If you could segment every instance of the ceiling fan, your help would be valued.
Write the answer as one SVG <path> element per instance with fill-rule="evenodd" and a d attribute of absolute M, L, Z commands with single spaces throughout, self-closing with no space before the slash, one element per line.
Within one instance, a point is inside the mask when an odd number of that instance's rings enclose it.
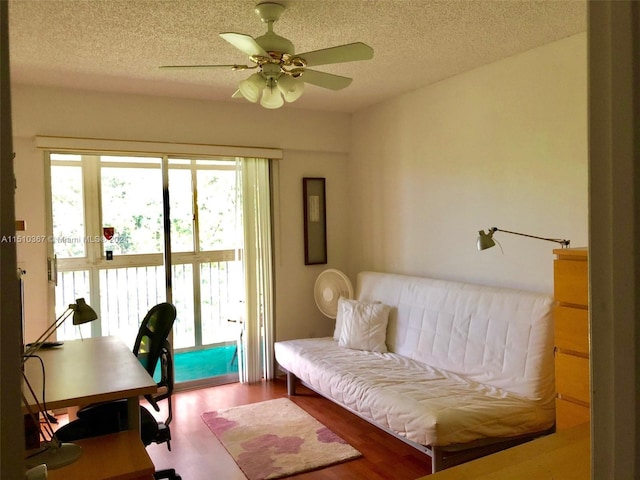
<path fill-rule="evenodd" d="M 221 37 L 248 56 L 252 65 L 167 65 L 159 67 L 165 69 L 226 68 L 236 71 L 257 69 L 258 71 L 239 83 L 238 90 L 231 96 L 235 98 L 242 97 L 254 103 L 260 99 L 260 103 L 263 107 L 273 109 L 281 107 L 285 101 L 292 102 L 298 99 L 302 94 L 306 83 L 333 90 L 343 89 L 351 83 L 351 78 L 314 70 L 307 67 L 372 59 L 374 50 L 364 43 L 358 42 L 297 54 L 291 41 L 273 32 L 273 24 L 280 18 L 286 7 L 277 3 L 268 2 L 258 4 L 255 8 L 255 12 L 267 26 L 267 33 L 255 39 L 248 35 L 239 33 L 220 33 Z"/>

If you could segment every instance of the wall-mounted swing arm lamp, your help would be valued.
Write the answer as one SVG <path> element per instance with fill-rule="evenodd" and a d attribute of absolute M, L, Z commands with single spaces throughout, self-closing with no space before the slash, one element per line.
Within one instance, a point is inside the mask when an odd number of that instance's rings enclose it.
<path fill-rule="evenodd" d="M 486 232 L 482 230 L 478 232 L 477 245 L 478 250 L 484 250 L 495 246 L 496 242 L 493 238 L 495 232 L 501 232 L 506 233 L 537 239 L 558 243 L 562 245 L 562 248 L 567 248 L 570 244 L 570 240 L 543 237 L 537 236 L 516 232 L 499 229 L 495 227 L 492 227 Z"/>

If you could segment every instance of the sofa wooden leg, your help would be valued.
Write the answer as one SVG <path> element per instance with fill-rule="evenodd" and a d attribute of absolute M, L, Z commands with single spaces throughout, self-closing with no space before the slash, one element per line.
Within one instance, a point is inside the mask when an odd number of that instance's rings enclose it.
<path fill-rule="evenodd" d="M 296 377 L 293 373 L 289 372 L 287 372 L 287 390 L 288 396 L 292 396 L 295 395 L 296 383 Z"/>

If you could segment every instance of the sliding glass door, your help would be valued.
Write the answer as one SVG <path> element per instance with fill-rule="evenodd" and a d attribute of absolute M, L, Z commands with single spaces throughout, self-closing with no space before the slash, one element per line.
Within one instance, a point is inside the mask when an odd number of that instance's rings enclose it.
<path fill-rule="evenodd" d="M 98 311 L 99 320 L 78 328 L 67 322 L 58 332 L 58 340 L 71 339 L 83 336 L 118 335 L 129 345 L 133 344 L 140 322 L 150 307 L 170 298 L 178 312 L 173 334 L 173 344 L 176 351 L 176 381 L 198 380 L 201 376 L 220 375 L 227 381 L 237 376 L 236 341 L 239 335 L 238 304 L 244 300 L 243 273 L 240 259 L 242 231 L 241 198 L 235 159 L 191 159 L 187 158 L 50 153 L 51 228 L 52 242 L 51 278 L 55 281 L 55 302 L 58 315 L 76 298 L 83 297 Z M 210 351 L 207 362 L 216 368 L 209 371 L 198 367 L 197 372 L 181 373 L 181 355 L 194 357 L 196 350 L 219 348 L 220 354 L 216 358 Z M 170 274 L 167 281 L 164 249 L 170 244 Z M 164 233 L 164 211 L 170 211 L 170 232 Z M 203 360 L 183 361 L 185 371 Z M 163 168 L 167 173 L 167 185 L 163 179 Z"/>

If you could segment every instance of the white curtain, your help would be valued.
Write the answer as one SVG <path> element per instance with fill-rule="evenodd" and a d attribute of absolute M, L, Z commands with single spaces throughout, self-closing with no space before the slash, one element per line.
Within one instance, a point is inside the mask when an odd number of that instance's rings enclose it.
<path fill-rule="evenodd" d="M 240 158 L 237 163 L 241 185 L 242 205 L 243 242 L 242 255 L 246 296 L 244 304 L 242 345 L 239 366 L 240 382 L 245 383 L 260 381 L 262 377 L 269 379 L 274 378 L 273 331 L 272 234 L 271 221 L 271 204 L 269 160 L 257 158 Z"/>

